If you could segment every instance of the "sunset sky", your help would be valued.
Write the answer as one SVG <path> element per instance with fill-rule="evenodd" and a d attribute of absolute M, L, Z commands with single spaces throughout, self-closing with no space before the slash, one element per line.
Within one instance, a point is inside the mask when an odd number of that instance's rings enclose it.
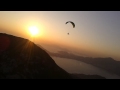
<path fill-rule="evenodd" d="M 30 33 L 28 29 L 32 26 L 36 26 L 38 28 L 39 32 L 37 36 L 35 37 L 36 43 L 40 44 L 42 40 L 46 40 L 54 43 L 59 45 L 63 45 L 71 47 L 71 51 L 73 46 L 73 48 L 76 48 L 76 50 L 80 50 L 79 49 L 87 53 L 87 55 L 103 57 L 111 57 L 117 60 L 120 60 L 120 12 L 118 11 L 0 11 L 0 32 L 2 32 L 19 36 L 30 39 L 32 35 Z M 66 24 L 68 25 L 64 24 L 68 21 L 72 21 L 76 24 L 75 28 L 74 29 L 70 23 Z M 67 34 L 69 31 L 70 35 Z"/>

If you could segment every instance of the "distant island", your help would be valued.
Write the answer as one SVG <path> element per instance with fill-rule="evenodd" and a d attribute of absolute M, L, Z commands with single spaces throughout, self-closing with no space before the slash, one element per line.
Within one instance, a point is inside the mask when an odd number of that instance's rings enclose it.
<path fill-rule="evenodd" d="M 99 58 L 85 57 L 77 55 L 75 55 L 71 53 L 64 51 L 58 51 L 58 53 L 55 53 L 47 51 L 49 54 L 49 55 L 58 57 L 72 59 L 84 62 L 88 64 L 90 64 L 96 67 L 100 68 L 109 72 L 112 73 L 116 74 L 120 76 L 120 61 L 117 61 L 109 57 L 107 58 Z"/>

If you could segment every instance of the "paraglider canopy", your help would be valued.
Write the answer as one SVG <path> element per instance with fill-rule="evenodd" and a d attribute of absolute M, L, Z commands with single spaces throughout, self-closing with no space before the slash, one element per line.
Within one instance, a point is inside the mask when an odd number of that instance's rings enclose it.
<path fill-rule="evenodd" d="M 70 21 L 68 21 L 69 22 L 65 22 L 67 23 L 65 24 L 70 23 L 74 26 L 72 27 L 75 28 L 75 26 L 74 22 Z"/>

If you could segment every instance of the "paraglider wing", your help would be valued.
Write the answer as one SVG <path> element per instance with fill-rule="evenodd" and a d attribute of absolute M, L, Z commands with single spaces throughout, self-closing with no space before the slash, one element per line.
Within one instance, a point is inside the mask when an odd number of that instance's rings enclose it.
<path fill-rule="evenodd" d="M 75 28 L 75 24 L 73 22 L 69 22 L 73 25 L 73 28 Z"/>
<path fill-rule="evenodd" d="M 66 24 L 70 22 L 73 26 L 73 28 L 75 28 L 75 24 L 73 22 L 69 21 L 67 22 L 66 23 Z"/>

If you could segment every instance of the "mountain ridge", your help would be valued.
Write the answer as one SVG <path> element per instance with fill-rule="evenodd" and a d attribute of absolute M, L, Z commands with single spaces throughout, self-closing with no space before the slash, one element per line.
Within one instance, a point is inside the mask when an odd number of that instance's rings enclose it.
<path fill-rule="evenodd" d="M 82 76 L 77 74 L 70 74 L 56 64 L 54 60 L 50 57 L 49 53 L 47 53 L 47 51 L 41 47 L 40 47 L 27 39 L 24 39 L 24 38 L 11 35 L 4 33 L 0 33 L 0 79 L 75 79 L 88 78 L 98 79 L 98 78 L 102 79 L 103 77 L 100 76 L 94 77 L 94 75 L 91 77 L 90 75 L 86 75 L 88 76 L 82 74 Z"/>
<path fill-rule="evenodd" d="M 21 38 L 22 37 L 18 37 L 11 35 L 9 35 L 4 33 L 0 33 L 0 67 L 0 78 L 4 78 L 5 79 L 10 78 L 10 79 L 14 78 L 21 79 L 21 78 L 28 79 L 56 79 L 71 79 L 71 75 L 67 72 L 58 66 L 52 58 L 42 49 L 27 39 Z"/>

